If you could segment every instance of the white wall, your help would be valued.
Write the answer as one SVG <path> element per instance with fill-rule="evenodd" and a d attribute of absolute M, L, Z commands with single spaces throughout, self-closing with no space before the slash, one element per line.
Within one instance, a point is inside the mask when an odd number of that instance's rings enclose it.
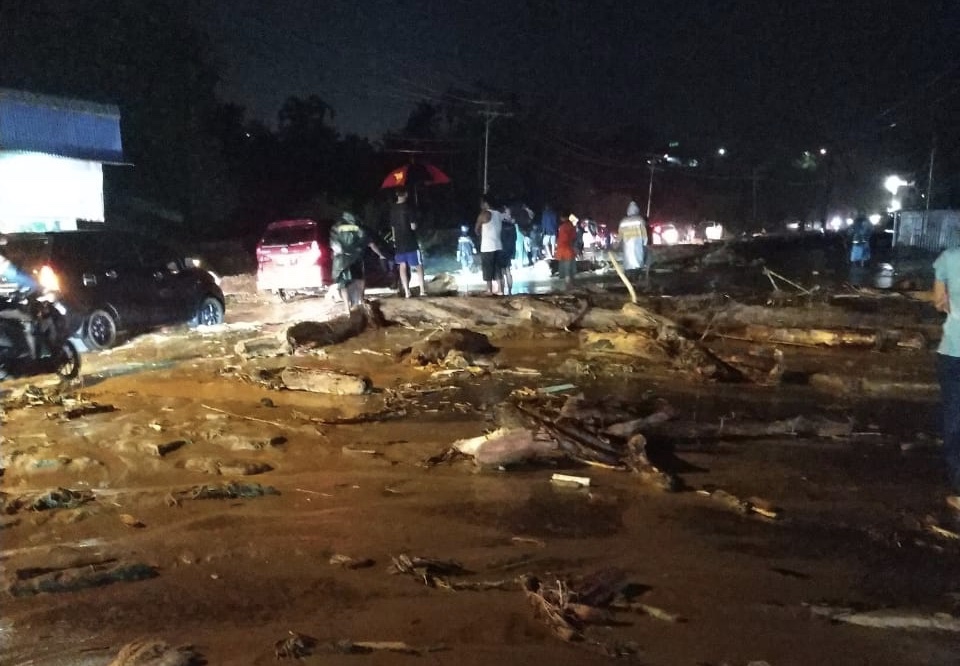
<path fill-rule="evenodd" d="M 75 230 L 77 219 L 97 221 L 104 221 L 103 186 L 102 167 L 101 163 L 59 157 L 35 153 L 0 151 L 0 232 L 56 230 Z"/>

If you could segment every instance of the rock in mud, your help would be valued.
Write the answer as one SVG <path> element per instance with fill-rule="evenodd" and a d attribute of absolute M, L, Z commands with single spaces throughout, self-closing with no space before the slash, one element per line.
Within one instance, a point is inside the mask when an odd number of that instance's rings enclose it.
<path fill-rule="evenodd" d="M 292 349 L 314 349 L 340 343 L 358 335 L 369 328 L 382 328 L 386 323 L 377 303 L 366 303 L 363 308 L 358 308 L 351 311 L 349 317 L 343 316 L 324 322 L 318 322 L 308 321 L 295 324 L 286 330 L 286 340 Z"/>
<path fill-rule="evenodd" d="M 453 443 L 453 448 L 465 455 L 471 456 L 478 466 L 500 466 L 521 463 L 527 461 L 556 455 L 558 448 L 556 441 L 549 439 L 538 439 L 532 430 L 525 428 L 500 428 L 490 433 L 477 437 L 459 440 Z"/>
<path fill-rule="evenodd" d="M 183 462 L 183 468 L 189 471 L 228 476 L 244 476 L 255 475 L 267 472 L 273 469 L 269 464 L 257 461 L 229 460 L 223 461 L 212 458 L 191 458 Z"/>
<path fill-rule="evenodd" d="M 118 582 L 132 582 L 156 577 L 158 573 L 154 567 L 141 563 L 112 562 L 108 561 L 77 567 L 50 570 L 43 568 L 17 570 L 6 588 L 13 597 L 26 597 L 44 593 L 60 593 L 107 585 Z"/>
<path fill-rule="evenodd" d="M 435 338 L 428 338 L 400 351 L 398 356 L 410 363 L 416 365 L 426 365 L 443 363 L 449 358 L 463 358 L 467 364 L 472 363 L 472 357 L 478 355 L 490 355 L 500 351 L 490 341 L 486 335 L 463 328 L 454 328 Z"/>
<path fill-rule="evenodd" d="M 57 488 L 38 494 L 34 493 L 24 495 L 11 499 L 6 494 L 0 494 L 0 506 L 5 514 L 13 514 L 22 510 L 35 511 L 42 511 L 58 509 L 74 509 L 95 499 L 93 492 L 88 490 L 73 490 L 65 488 Z"/>
<path fill-rule="evenodd" d="M 266 486 L 256 483 L 249 483 L 233 481 L 220 485 L 205 485 L 197 486 L 187 490 L 180 491 L 175 494 L 171 493 L 170 497 L 177 501 L 184 499 L 248 499 L 280 494 L 273 486 Z"/>
<path fill-rule="evenodd" d="M 372 387 L 369 378 L 353 374 L 332 370 L 296 367 L 288 367 L 281 372 L 280 377 L 283 385 L 286 389 L 333 395 L 362 395 L 368 393 Z"/>
<path fill-rule="evenodd" d="M 280 335 L 263 336 L 241 341 L 236 344 L 234 350 L 235 354 L 246 360 L 290 355 L 294 349 L 287 339 L 286 332 Z"/>

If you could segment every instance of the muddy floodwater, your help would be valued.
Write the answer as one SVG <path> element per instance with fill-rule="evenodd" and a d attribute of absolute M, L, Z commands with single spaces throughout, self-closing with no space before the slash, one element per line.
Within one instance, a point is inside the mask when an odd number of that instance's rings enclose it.
<path fill-rule="evenodd" d="M 0 598 L 0 664 L 42 666 L 108 664 L 125 643 L 145 637 L 194 646 L 210 664 L 273 664 L 279 644 L 296 632 L 327 646 L 341 641 L 402 643 L 420 656 L 378 648 L 364 654 L 319 649 L 299 657 L 304 664 L 600 664 L 616 659 L 658 665 L 954 665 L 960 662 L 960 634 L 948 628 L 858 626 L 813 612 L 826 607 L 956 623 L 960 610 L 960 526 L 947 509 L 937 434 L 937 394 L 921 388 L 933 382 L 931 351 L 782 346 L 787 372 L 776 386 L 705 381 L 668 367 L 604 373 L 602 362 L 576 366 L 567 361 L 582 356 L 576 331 L 490 332 L 500 350 L 482 370 L 446 373 L 397 361 L 395 353 L 432 333 L 431 326 L 389 326 L 312 352 L 243 361 L 233 353 L 237 341 L 273 332 L 285 321 L 328 317 L 333 306 L 317 300 L 291 303 L 233 302 L 229 326 L 201 333 L 179 329 L 143 336 L 112 352 L 85 355 L 84 381 L 58 403 L 49 385 L 31 395 L 25 381 L 8 385 L 2 436 L 4 513 L 0 519 L 0 558 L 6 590 Z M 845 436 L 702 437 L 649 442 L 669 450 L 672 469 L 684 487 L 667 494 L 623 471 L 556 459 L 482 470 L 466 459 L 424 465 L 459 440 L 496 429 L 497 408 L 519 389 L 545 389 L 602 403 L 661 397 L 686 421 L 717 424 L 723 419 L 769 421 L 805 416 L 852 424 Z M 634 605 L 583 629 L 583 640 L 563 641 L 536 613 L 516 580 L 529 573 L 547 585 L 617 569 Z M 271 388 L 256 378 L 287 365 L 330 368 L 368 376 L 374 390 L 366 395 L 333 396 Z M 430 587 L 422 577 L 389 571 L 400 555 L 457 561 L 463 570 Z M 818 373 L 893 383 L 891 391 L 837 392 L 809 380 Z M 734 510 L 707 493 L 713 488 L 776 509 L 776 517 Z M 58 488 L 70 490 L 66 508 L 46 508 L 36 498 Z M 588 488 L 551 483 L 556 472 L 590 479 Z M 748 346 L 731 335 L 714 346 L 731 353 Z"/>

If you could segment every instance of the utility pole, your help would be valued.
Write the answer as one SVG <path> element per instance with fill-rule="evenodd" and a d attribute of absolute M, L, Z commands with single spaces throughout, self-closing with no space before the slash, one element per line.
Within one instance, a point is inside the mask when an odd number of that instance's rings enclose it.
<path fill-rule="evenodd" d="M 501 102 L 483 102 L 487 106 L 479 111 L 479 114 L 484 117 L 485 121 L 484 147 L 483 160 L 483 194 L 487 194 L 489 190 L 488 171 L 489 173 L 489 155 L 490 127 L 494 119 L 501 117 L 513 117 L 512 113 L 497 111 L 491 107 L 502 104 Z"/>
<path fill-rule="evenodd" d="M 936 133 L 932 137 L 930 154 L 929 159 L 928 178 L 925 210 L 927 214 L 929 212 L 931 204 L 934 173 L 934 164 L 936 149 Z"/>
<path fill-rule="evenodd" d="M 648 198 L 646 208 L 646 218 L 649 223 L 650 218 L 652 199 L 652 195 L 654 179 L 654 174 L 656 169 L 654 160 L 650 160 L 649 163 L 650 173 L 648 189 Z"/>
<path fill-rule="evenodd" d="M 756 229 L 758 206 L 758 193 L 759 171 L 759 167 L 754 167 L 751 178 L 752 182 L 752 223 L 755 231 Z"/>

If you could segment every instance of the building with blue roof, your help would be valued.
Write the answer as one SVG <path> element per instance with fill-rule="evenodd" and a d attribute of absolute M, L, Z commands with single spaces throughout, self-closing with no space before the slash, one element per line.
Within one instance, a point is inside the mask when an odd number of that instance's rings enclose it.
<path fill-rule="evenodd" d="M 74 230 L 83 222 L 104 222 L 103 164 L 123 164 L 119 107 L 6 89 L 0 89 L 0 232 Z"/>

